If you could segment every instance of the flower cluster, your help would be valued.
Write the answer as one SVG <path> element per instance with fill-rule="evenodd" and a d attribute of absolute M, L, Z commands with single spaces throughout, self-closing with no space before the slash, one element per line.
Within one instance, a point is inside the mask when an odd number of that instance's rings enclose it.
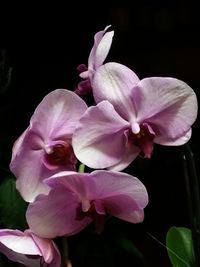
<path fill-rule="evenodd" d="M 110 215 L 132 223 L 141 223 L 144 218 L 144 209 L 148 203 L 148 193 L 142 182 L 137 178 L 129 174 L 122 172 L 138 155 L 148 158 L 152 156 L 154 144 L 178 146 L 187 142 L 191 136 L 191 126 L 197 117 L 197 100 L 194 91 L 184 82 L 174 78 L 158 77 L 151 77 L 140 80 L 132 70 L 121 64 L 114 62 L 104 63 L 110 49 L 114 32 L 109 30 L 109 25 L 104 30 L 95 34 L 93 46 L 88 59 L 88 66 L 81 64 L 78 68 L 82 80 L 77 86 L 74 92 L 64 89 L 57 89 L 46 95 L 31 117 L 29 126 L 17 140 L 13 147 L 10 169 L 16 177 L 16 186 L 21 195 L 29 204 L 26 214 L 26 219 L 30 229 L 23 231 L 4 229 L 0 230 L 0 251 L 6 254 L 9 259 L 20 262 L 28 266 L 50 266 L 59 267 L 61 263 L 60 254 L 52 239 L 59 236 L 69 236 L 77 233 L 93 222 L 97 233 L 101 233 L 105 225 L 105 216 Z M 94 96 L 95 104 L 88 107 L 80 95 L 90 94 Z M 78 166 L 83 164 L 92 169 L 90 173 L 78 172 Z"/>

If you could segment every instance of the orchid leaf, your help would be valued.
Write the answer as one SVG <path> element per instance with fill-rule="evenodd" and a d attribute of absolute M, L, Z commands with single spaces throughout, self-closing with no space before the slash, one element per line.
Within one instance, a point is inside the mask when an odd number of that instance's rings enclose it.
<path fill-rule="evenodd" d="M 195 266 L 193 246 L 192 239 L 192 234 L 190 229 L 182 227 L 171 227 L 168 232 L 166 238 L 166 243 L 168 255 L 173 266 L 176 267 L 191 267 Z"/>
<path fill-rule="evenodd" d="M 1 213 L 0 223 L 1 227 L 8 228 L 13 228 L 24 229 L 26 226 L 25 214 L 27 206 L 27 203 L 22 199 L 15 186 L 15 181 L 14 177 L 10 176 L 9 176 L 1 183 L 0 188 L 0 215 Z"/>

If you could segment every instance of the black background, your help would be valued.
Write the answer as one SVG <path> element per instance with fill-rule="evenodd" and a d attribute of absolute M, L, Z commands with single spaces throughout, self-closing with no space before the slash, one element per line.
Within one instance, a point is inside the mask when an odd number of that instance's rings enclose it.
<path fill-rule="evenodd" d="M 200 76 L 200 49 L 199 34 L 200 26 L 199 9 L 196 4 L 183 2 L 163 5 L 152 2 L 140 3 L 134 2 L 131 8 L 112 8 L 99 6 L 92 8 L 78 6 L 74 8 L 67 5 L 49 9 L 49 7 L 25 7 L 19 11 L 15 11 L 15 7 L 5 9 L 1 10 L 3 16 L 1 26 L 1 51 L 5 50 L 7 54 L 7 65 L 12 68 L 12 74 L 11 83 L 8 89 L 0 92 L 0 126 L 1 164 L 7 168 L 10 160 L 12 144 L 28 125 L 30 117 L 38 104 L 47 93 L 57 88 L 65 88 L 73 91 L 79 79 L 76 67 L 81 63 L 87 64 L 88 55 L 93 44 L 93 38 L 95 33 L 111 23 L 115 33 L 111 49 L 106 61 L 115 61 L 126 65 L 136 72 L 140 78 L 155 76 L 173 77 L 183 80 L 193 88 L 199 100 Z M 116 251 L 111 250 L 116 260 L 109 262 L 105 246 L 108 242 L 109 231 L 115 229 L 132 240 L 144 255 L 145 266 L 170 266 L 165 249 L 146 233 L 149 232 L 164 244 L 167 231 L 172 225 L 190 227 L 189 220 L 185 184 L 181 156 L 181 148 L 156 146 L 151 160 L 145 160 L 138 158 L 126 171 L 135 175 L 142 180 L 148 189 L 150 201 L 145 213 L 145 219 L 143 225 L 133 225 L 113 219 L 108 222 L 107 229 L 102 237 L 90 236 L 91 245 L 85 246 L 84 240 L 88 238 L 85 232 L 69 239 L 71 257 L 75 267 L 84 266 L 130 266 L 126 263 L 127 255 Z M 198 140 L 199 132 L 199 118 L 193 126 L 193 135 L 190 143 L 193 150 L 198 173 L 199 169 L 198 164 L 200 157 Z M 79 253 L 82 249 L 81 244 L 90 250 L 88 257 Z M 93 252 L 95 256 L 98 250 L 100 255 L 92 257 Z M 103 243 L 104 250 L 100 248 Z"/>

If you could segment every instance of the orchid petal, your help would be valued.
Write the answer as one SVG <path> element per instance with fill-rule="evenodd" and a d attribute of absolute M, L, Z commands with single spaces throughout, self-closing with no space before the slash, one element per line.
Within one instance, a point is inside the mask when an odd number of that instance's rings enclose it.
<path fill-rule="evenodd" d="M 31 235 L 34 241 L 37 245 L 41 252 L 45 262 L 49 264 L 48 266 L 51 267 L 60 267 L 61 261 L 60 253 L 57 247 L 54 242 L 45 238 L 46 239 L 37 236 L 33 233 L 31 233 Z"/>
<path fill-rule="evenodd" d="M 124 220 L 134 223 L 138 223 L 143 221 L 144 216 L 144 212 L 143 210 L 146 206 L 148 202 L 148 195 L 145 187 L 139 179 L 130 175 L 123 173 L 107 171 L 95 171 L 91 174 L 95 182 L 98 193 L 96 193 L 96 197 L 103 200 L 103 204 L 105 209 L 107 213 Z"/>
<path fill-rule="evenodd" d="M 167 137 L 161 136 L 163 137 L 159 136 L 161 137 L 156 137 L 154 140 L 155 143 L 168 146 L 177 146 L 182 145 L 188 142 L 191 137 L 192 133 L 192 132 L 191 128 L 189 131 L 184 134 L 185 135 L 180 137 L 173 140 L 169 140 L 169 138 Z"/>
<path fill-rule="evenodd" d="M 36 235 L 32 233 L 32 235 L 31 233 L 32 238 L 37 245 L 40 250 L 45 261 L 46 262 L 48 263 L 52 261 L 53 257 L 52 249 L 53 249 L 51 242 L 49 242 L 49 240 L 45 238 L 46 239 L 42 238 L 41 238 Z"/>
<path fill-rule="evenodd" d="M 124 206 L 123 198 L 129 198 L 132 202 L 131 211 L 134 207 L 138 209 L 143 209 L 147 205 L 148 201 L 148 197 L 147 192 L 145 187 L 139 179 L 135 177 L 125 173 L 117 172 L 113 171 L 97 170 L 89 174 L 87 173 L 65 172 L 67 171 L 61 172 L 45 180 L 45 181 L 51 188 L 55 188 L 61 186 L 65 187 L 70 191 L 75 193 L 78 199 L 84 202 L 84 200 L 91 200 L 106 199 L 115 197 L 120 199 L 120 195 L 122 198 L 123 206 Z M 127 207 L 123 207 L 125 212 L 126 208 Z"/>
<path fill-rule="evenodd" d="M 115 216 L 122 220 L 123 220 L 133 223 L 141 223 L 144 219 L 144 210 L 140 209 L 142 210 L 137 210 L 126 213 L 122 213 L 114 215 L 114 214 L 113 212 L 113 216 Z"/>
<path fill-rule="evenodd" d="M 100 66 L 102 65 L 109 52 L 112 41 L 113 35 L 114 35 L 114 31 L 111 31 L 106 33 L 107 29 L 111 26 L 107 26 L 103 31 L 99 31 L 99 32 L 95 34 L 94 41 L 94 45 L 90 53 L 88 61 L 88 69 L 91 70 L 95 70 Z"/>
<path fill-rule="evenodd" d="M 11 162 L 14 161 L 14 160 L 19 153 L 20 155 L 20 150 L 21 150 L 24 139 L 26 135 L 29 130 L 29 126 L 20 136 L 15 142 L 12 149 L 12 153 Z"/>
<path fill-rule="evenodd" d="M 137 87 L 133 88 L 132 93 L 132 97 L 136 107 L 137 111 L 137 121 L 140 122 L 144 121 L 151 126 L 156 135 L 154 142 L 162 143 L 162 139 L 164 144 L 176 142 L 176 140 L 185 136 L 186 135 L 185 140 L 188 140 L 188 132 L 191 126 L 194 122 L 197 116 L 197 101 L 196 96 L 193 90 L 185 83 L 177 79 L 171 78 L 152 77 L 144 79 L 139 82 Z"/>
<path fill-rule="evenodd" d="M 129 123 L 122 119 L 117 113 L 114 109 L 112 105 L 107 101 L 103 101 L 96 106 L 89 108 L 81 118 L 72 138 L 72 143 L 76 157 L 82 162 L 86 165 L 92 168 L 104 168 L 108 167 L 117 163 L 121 160 L 121 154 L 123 154 L 126 141 L 126 138 L 123 131 L 129 127 Z"/>
<path fill-rule="evenodd" d="M 103 100 L 107 100 L 112 103 L 117 112 L 125 119 L 131 121 L 136 118 L 137 112 L 134 106 L 134 103 L 131 98 L 132 88 L 138 84 L 139 79 L 134 72 L 127 67 L 121 64 L 112 62 L 104 65 L 99 68 L 95 73 L 92 81 L 92 85 L 94 97 L 97 104 Z"/>
<path fill-rule="evenodd" d="M 110 167 L 108 167 L 109 170 L 116 171 L 120 171 L 126 168 L 139 154 L 141 150 L 139 147 L 133 145 L 127 144 L 125 148 L 124 154 L 122 156 L 121 154 L 121 159 L 117 164 L 113 165 Z"/>
<path fill-rule="evenodd" d="M 86 206 L 88 205 L 87 200 L 90 196 L 90 192 L 94 190 L 95 186 L 95 185 L 94 181 L 90 178 L 90 174 L 86 173 L 80 173 L 74 172 L 62 171 L 46 179 L 45 182 L 49 187 L 53 188 L 61 186 L 65 187 L 72 192 L 74 192 L 79 200 L 83 200 L 82 204 Z M 87 182 L 85 182 L 85 179 L 87 179 Z"/>
<path fill-rule="evenodd" d="M 49 189 L 47 185 L 43 184 L 42 180 L 46 177 L 50 176 L 52 173 L 51 171 L 45 168 L 42 162 L 42 159 L 44 155 L 44 152 L 42 148 L 42 142 L 40 138 L 35 134 L 30 131 L 26 131 L 26 135 L 23 139 L 23 144 L 13 159 L 10 164 L 10 168 L 17 178 L 16 186 L 23 198 L 28 202 L 32 202 L 37 195 L 41 193 L 48 193 Z"/>
<path fill-rule="evenodd" d="M 146 191 L 144 186 L 139 179 L 131 175 L 125 173 L 114 171 L 97 170 L 90 173 L 83 173 L 71 172 L 65 171 L 57 173 L 44 181 L 52 188 L 61 187 L 65 187 L 69 190 L 75 193 L 78 199 L 102 199 L 106 198 L 120 195 L 124 194 L 139 200 L 141 198 L 142 203 L 138 206 L 142 207 L 147 204 Z M 142 192 L 145 192 L 143 196 Z"/>
<path fill-rule="evenodd" d="M 45 262 L 48 263 L 48 267 L 60 267 L 61 261 L 60 254 L 56 246 L 53 241 L 47 239 L 43 239 L 39 237 L 34 234 L 29 230 L 22 232 L 18 230 L 2 229 L 0 232 L 0 251 L 6 255 L 10 260 L 18 262 L 23 264 L 27 266 L 36 267 L 41 267 L 41 257 L 43 257 Z M 39 256 L 37 257 L 32 257 L 30 256 Z"/>
<path fill-rule="evenodd" d="M 95 190 L 91 191 L 90 196 L 91 199 L 95 197 L 95 198 L 100 199 L 106 199 L 110 197 L 114 197 L 118 198 L 121 194 L 123 200 L 123 196 L 128 197 L 134 201 L 140 209 L 144 208 L 147 205 L 148 201 L 148 197 L 147 192 L 145 187 L 139 179 L 135 177 L 128 174 L 114 171 L 110 171 L 98 170 L 99 171 L 94 171 L 91 173 L 92 177 L 97 189 L 96 188 L 97 192 L 95 194 Z M 126 208 L 124 205 L 124 210 L 125 212 Z"/>
<path fill-rule="evenodd" d="M 76 219 L 77 215 L 77 208 L 79 207 L 79 203 L 77 197 L 70 191 L 65 187 L 58 185 L 56 188 L 51 190 L 47 196 L 41 195 L 37 197 L 34 203 L 30 204 L 27 210 L 26 218 L 31 230 L 38 235 L 42 237 L 48 238 L 52 238 L 68 234 L 74 234 L 80 231 L 88 225 L 92 221 L 90 217 L 86 217 L 82 220 Z"/>
<path fill-rule="evenodd" d="M 119 196 L 116 198 L 117 197 L 112 197 L 104 200 L 104 204 L 107 212 L 112 215 L 120 219 L 133 223 L 138 223 L 143 221 L 144 217 L 144 213 L 143 209 L 139 209 L 136 204 L 134 207 L 134 201 L 125 196 Z"/>
<path fill-rule="evenodd" d="M 7 247 L 8 248 L 18 253 L 29 255 L 37 255 L 42 256 L 41 252 L 35 243 L 30 235 L 24 235 L 24 233 L 20 231 L 16 230 L 11 230 L 7 229 L 5 230 L 0 230 L 0 243 Z"/>
<path fill-rule="evenodd" d="M 53 250 L 53 258 L 51 262 L 50 262 L 48 267 L 60 267 L 61 265 L 61 257 L 60 252 L 58 248 L 54 242 L 52 242 Z"/>
<path fill-rule="evenodd" d="M 89 71 L 87 70 L 82 72 L 78 75 L 82 78 L 85 79 L 89 78 Z"/>
<path fill-rule="evenodd" d="M 37 258 L 36 259 L 34 254 L 34 259 L 23 254 L 14 252 L 13 250 L 9 249 L 5 246 L 0 243 L 0 252 L 4 254 L 9 260 L 23 264 L 23 266 L 40 267 L 41 267 L 41 257 L 36 255 Z M 58 267 L 60 267 L 60 265 L 55 266 Z"/>
<path fill-rule="evenodd" d="M 43 139 L 48 142 L 50 138 L 54 140 L 64 136 L 65 140 L 71 138 L 72 134 L 77 123 L 80 117 L 85 111 L 87 107 L 84 101 L 78 96 L 73 92 L 69 91 L 65 89 L 58 89 L 53 91 L 46 96 L 38 106 L 35 111 L 31 119 L 31 129 L 38 133 Z"/>

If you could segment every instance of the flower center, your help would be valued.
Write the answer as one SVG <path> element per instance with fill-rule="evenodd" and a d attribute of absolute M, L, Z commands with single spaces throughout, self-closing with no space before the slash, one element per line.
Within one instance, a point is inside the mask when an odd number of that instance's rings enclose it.
<path fill-rule="evenodd" d="M 87 203 L 82 203 L 82 208 L 80 205 L 77 209 L 77 213 L 76 216 L 77 220 L 81 220 L 85 217 L 89 217 L 90 218 L 94 221 L 96 233 L 100 234 L 104 230 L 105 218 L 106 213 L 101 203 L 97 201 L 90 201 L 92 202 L 87 201 Z"/>
<path fill-rule="evenodd" d="M 130 130 L 128 134 L 128 141 L 134 145 L 140 148 L 143 153 L 145 158 L 150 158 L 152 154 L 153 150 L 153 140 L 155 136 L 155 135 L 151 127 L 146 124 L 142 124 L 141 126 L 140 124 L 140 129 L 139 133 L 135 134 Z"/>
<path fill-rule="evenodd" d="M 74 154 L 73 148 L 72 148 L 71 144 L 70 144 L 66 142 L 61 143 L 58 143 L 54 145 L 49 147 L 46 150 L 45 160 L 48 165 L 58 166 L 59 165 L 76 164 L 77 162 L 77 160 Z"/>

